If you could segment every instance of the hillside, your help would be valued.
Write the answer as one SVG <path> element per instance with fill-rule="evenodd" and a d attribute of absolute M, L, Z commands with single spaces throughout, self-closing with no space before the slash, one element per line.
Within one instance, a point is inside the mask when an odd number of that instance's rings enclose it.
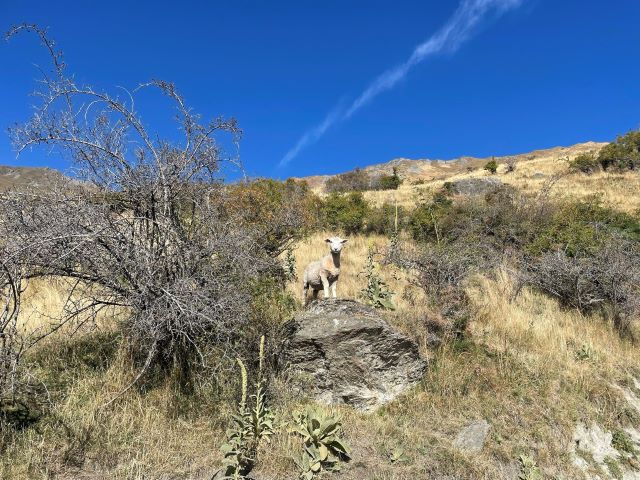
<path fill-rule="evenodd" d="M 31 187 L 36 187 L 46 185 L 53 181 L 57 181 L 66 178 L 63 174 L 56 170 L 48 168 L 26 167 L 0 166 L 0 191 L 12 188 Z"/>
<path fill-rule="evenodd" d="M 620 210 L 632 212 L 640 208 L 640 177 L 632 172 L 614 173 L 601 171 L 590 175 L 568 172 L 568 161 L 583 153 L 590 152 L 598 152 L 606 143 L 586 142 L 567 147 L 554 147 L 511 156 L 494 157 L 498 165 L 497 178 L 506 184 L 511 185 L 525 192 L 536 192 L 546 186 L 550 188 L 551 194 L 559 197 L 563 196 L 584 197 L 597 194 L 608 204 Z M 368 166 L 362 169 L 372 175 L 389 175 L 395 166 L 404 183 L 396 190 L 367 191 L 362 194 L 371 204 L 380 205 L 386 202 L 411 208 L 419 197 L 442 187 L 444 183 L 467 178 L 487 177 L 488 173 L 482 168 L 490 158 L 461 157 L 454 160 L 396 159 L 386 163 Z M 325 182 L 333 176 L 312 176 L 303 178 L 316 193 L 323 194 Z M 505 163 L 510 157 L 516 160 L 516 168 L 514 172 L 507 173 Z"/>
<path fill-rule="evenodd" d="M 160 368 L 135 387 L 135 360 L 125 336 L 131 309 L 114 303 L 65 325 L 56 325 L 61 313 L 82 303 L 72 296 L 79 284 L 70 278 L 46 276 L 27 279 L 18 322 L 21 333 L 53 332 L 25 354 L 33 389 L 41 399 L 34 419 L 20 417 L 20 429 L 0 431 L 0 479 L 210 479 L 225 461 L 220 447 L 227 442 L 246 377 L 237 370 L 236 355 L 248 364 L 250 385 L 258 360 L 254 348 L 259 335 L 266 335 L 269 371 L 265 399 L 276 420 L 272 440 L 259 446 L 255 468 L 246 479 L 265 480 L 327 479 L 346 480 L 631 480 L 640 478 L 640 330 L 637 326 L 640 222 L 640 176 L 635 171 L 570 173 L 566 159 L 604 146 L 591 142 L 516 155 L 516 170 L 508 173 L 502 156 L 495 176 L 482 169 L 487 159 L 467 158 L 445 161 L 399 159 L 366 168 L 373 174 L 387 173 L 396 165 L 404 183 L 396 190 L 364 192 L 367 214 L 379 213 L 393 226 L 393 209 L 375 209 L 386 202 L 402 205 L 398 238 L 408 263 L 386 261 L 381 254 L 393 243 L 393 234 L 363 228 L 345 234 L 325 216 L 299 230 L 279 260 L 288 275 L 253 279 L 249 315 L 232 328 L 239 338 L 237 350 L 220 350 L 217 341 L 206 338 L 190 362 L 194 369 L 188 388 L 180 386 L 182 371 L 174 367 L 163 378 Z M 276 348 L 282 341 L 282 325 L 305 309 L 300 297 L 304 267 L 328 253 L 326 238 L 338 234 L 346 236 L 337 291 L 340 298 L 368 302 L 367 290 L 387 289 L 396 309 L 378 311 L 388 324 L 411 341 L 429 366 L 418 384 L 371 414 L 347 406 L 316 404 L 306 390 L 292 389 L 288 375 L 273 375 Z M 229 187 L 235 229 L 246 225 L 267 232 L 264 238 L 273 239 L 275 225 L 288 224 L 332 199 L 321 191 L 327 177 L 308 178 L 318 197 L 288 182 L 258 181 Z M 302 477 L 295 460 L 301 457 L 300 439 L 291 433 L 294 412 L 310 407 L 340 419 L 351 457 L 340 473 Z M 510 187 L 492 197 L 452 194 L 443 199 L 440 187 L 446 182 L 476 177 L 497 179 Z M 6 168 L 5 185 L 42 185 L 58 173 Z M 367 266 L 382 283 L 370 283 Z M 97 291 L 90 287 L 84 301 L 92 301 Z M 106 219 L 116 218 L 121 210 L 111 209 Z M 358 351 L 344 354 L 357 363 Z M 603 202 L 583 199 L 596 193 Z M 627 331 L 615 322 L 630 322 Z M 131 218 L 121 211 L 124 226 Z"/>
<path fill-rule="evenodd" d="M 546 163 L 569 157 L 573 157 L 579 154 L 599 149 L 607 143 L 591 142 L 586 142 L 567 147 L 557 147 L 535 150 L 531 152 L 506 156 L 488 157 L 481 158 L 468 156 L 463 156 L 453 159 L 446 160 L 432 159 L 419 159 L 397 158 L 385 163 L 370 165 L 361 168 L 372 176 L 390 174 L 395 166 L 400 177 L 410 183 L 446 180 L 454 176 L 464 174 L 470 170 L 481 169 L 486 162 L 493 158 L 500 164 L 504 164 L 507 159 L 514 158 L 520 165 L 531 162 Z M 321 175 L 315 176 L 302 177 L 315 192 L 322 192 L 326 181 L 334 175 Z"/>

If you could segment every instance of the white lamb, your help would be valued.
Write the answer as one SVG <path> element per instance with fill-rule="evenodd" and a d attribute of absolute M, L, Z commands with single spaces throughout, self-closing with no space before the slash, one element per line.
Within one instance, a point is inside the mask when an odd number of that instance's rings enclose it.
<path fill-rule="evenodd" d="M 313 291 L 313 299 L 317 299 L 319 290 L 323 290 L 325 298 L 329 297 L 330 292 L 333 298 L 337 298 L 336 289 L 337 283 L 340 273 L 340 255 L 343 247 L 347 240 L 339 237 L 326 238 L 325 242 L 330 243 L 330 253 L 319 260 L 311 263 L 305 268 L 303 278 L 303 303 L 307 304 L 308 292 L 310 287 Z"/>

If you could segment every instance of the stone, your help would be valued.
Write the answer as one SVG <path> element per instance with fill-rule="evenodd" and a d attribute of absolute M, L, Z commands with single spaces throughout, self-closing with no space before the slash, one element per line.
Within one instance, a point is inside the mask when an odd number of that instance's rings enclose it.
<path fill-rule="evenodd" d="M 453 443 L 455 447 L 462 451 L 470 453 L 479 453 L 484 446 L 485 441 L 490 429 L 490 424 L 484 419 L 472 422 L 461 430 L 456 437 Z"/>
<path fill-rule="evenodd" d="M 278 354 L 278 370 L 286 373 L 293 384 L 299 391 L 309 394 L 318 401 L 329 404 L 346 404 L 365 411 L 372 410 L 394 399 L 422 379 L 427 363 L 420 355 L 416 343 L 395 330 L 372 308 L 352 300 L 332 299 L 322 299 L 312 303 L 284 326 L 282 334 L 283 341 Z"/>
<path fill-rule="evenodd" d="M 599 425 L 593 424 L 590 428 L 581 423 L 577 423 L 573 436 L 574 447 L 576 452 L 582 451 L 592 456 L 595 462 L 599 464 L 603 464 L 606 457 L 618 458 L 620 454 L 616 449 L 612 447 L 612 433 L 603 429 Z"/>
<path fill-rule="evenodd" d="M 451 190 L 455 193 L 461 195 L 475 196 L 493 192 L 500 188 L 503 184 L 500 179 L 493 177 L 481 177 L 479 178 L 467 178 L 455 181 L 451 183 Z"/>

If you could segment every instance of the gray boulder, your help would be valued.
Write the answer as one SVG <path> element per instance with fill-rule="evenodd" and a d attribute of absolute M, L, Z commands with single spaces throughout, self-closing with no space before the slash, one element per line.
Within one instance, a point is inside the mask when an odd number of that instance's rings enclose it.
<path fill-rule="evenodd" d="M 279 370 L 286 372 L 297 389 L 314 397 L 318 401 L 331 404 L 347 404 L 361 410 L 371 410 L 390 401 L 421 380 L 427 365 L 426 361 L 420 357 L 417 345 L 388 325 L 374 309 L 352 300 L 324 299 L 311 303 L 306 310 L 284 325 L 283 340 L 278 357 Z"/>
<path fill-rule="evenodd" d="M 471 423 L 461 430 L 454 441 L 454 446 L 460 450 L 471 453 L 479 453 L 484 446 L 485 441 L 490 429 L 490 425 L 486 420 L 482 419 Z"/>
<path fill-rule="evenodd" d="M 474 196 L 494 192 L 503 185 L 500 179 L 493 177 L 482 177 L 478 178 L 467 178 L 451 182 L 450 188 L 455 194 Z"/>

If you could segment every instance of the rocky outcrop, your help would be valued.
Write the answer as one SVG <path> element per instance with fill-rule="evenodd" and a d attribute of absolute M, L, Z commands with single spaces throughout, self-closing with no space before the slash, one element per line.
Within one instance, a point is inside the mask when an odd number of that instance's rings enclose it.
<path fill-rule="evenodd" d="M 279 351 L 278 360 L 279 369 L 286 373 L 296 387 L 323 403 L 338 404 L 347 404 L 362 410 L 371 410 L 392 400 L 421 379 L 426 367 L 426 361 L 420 357 L 416 344 L 389 326 L 374 309 L 352 300 L 325 299 L 310 303 L 308 308 L 285 325 L 283 333 L 284 340 Z"/>
<path fill-rule="evenodd" d="M 451 182 L 450 187 L 454 194 L 473 196 L 494 192 L 503 185 L 500 179 L 493 177 L 481 177 L 479 178 L 465 178 L 457 181 Z"/>

